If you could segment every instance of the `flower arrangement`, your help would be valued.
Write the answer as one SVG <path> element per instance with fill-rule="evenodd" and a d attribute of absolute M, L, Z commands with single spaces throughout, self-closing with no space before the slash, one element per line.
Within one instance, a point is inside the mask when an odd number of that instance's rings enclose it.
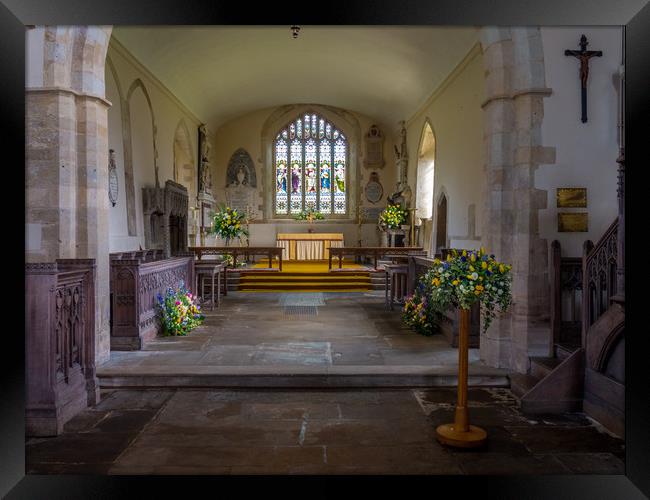
<path fill-rule="evenodd" d="M 386 208 L 381 213 L 379 217 L 379 225 L 385 229 L 397 229 L 407 220 L 408 212 L 401 204 L 388 204 Z"/>
<path fill-rule="evenodd" d="M 315 210 L 311 208 L 306 209 L 308 210 L 304 210 L 294 216 L 294 220 L 306 220 L 311 223 L 315 220 L 323 220 L 324 218 L 323 214 L 319 211 Z"/>
<path fill-rule="evenodd" d="M 186 289 L 183 282 L 181 282 L 178 290 L 174 291 L 170 286 L 167 290 L 165 296 L 158 294 L 158 307 L 161 317 L 161 321 L 163 328 L 163 335 L 167 336 L 174 335 L 184 336 L 197 326 L 201 324 L 205 317 L 200 310 L 200 306 L 195 303 L 195 298 L 190 291 Z"/>
<path fill-rule="evenodd" d="M 213 219 L 212 232 L 221 238 L 226 240 L 226 244 L 227 246 L 230 240 L 236 238 L 240 239 L 242 235 L 248 236 L 249 232 L 243 225 L 245 224 L 246 214 L 240 213 L 236 210 L 222 205 L 218 209 L 212 216 Z"/>
<path fill-rule="evenodd" d="M 433 308 L 438 311 L 443 312 L 451 306 L 468 310 L 475 302 L 480 302 L 483 321 L 483 330 L 486 331 L 495 315 L 497 307 L 502 312 L 508 308 L 512 301 L 510 272 L 511 266 L 497 261 L 494 255 L 487 255 L 482 247 L 479 251 L 470 251 L 464 250 L 460 253 L 453 249 L 444 262 L 435 258 L 434 264 L 421 279 L 425 287 L 427 296 Z"/>
<path fill-rule="evenodd" d="M 234 267 L 234 259 L 232 254 L 225 254 L 221 257 L 223 257 L 223 263 L 228 267 Z M 244 267 L 246 266 L 246 262 L 239 261 L 237 264 L 238 267 Z"/>
<path fill-rule="evenodd" d="M 425 293 L 426 287 L 423 281 L 420 281 L 413 295 L 406 297 L 402 312 L 403 323 L 412 328 L 418 333 L 425 336 L 431 336 L 440 331 L 440 323 L 446 319 L 442 313 L 435 309 Z"/>

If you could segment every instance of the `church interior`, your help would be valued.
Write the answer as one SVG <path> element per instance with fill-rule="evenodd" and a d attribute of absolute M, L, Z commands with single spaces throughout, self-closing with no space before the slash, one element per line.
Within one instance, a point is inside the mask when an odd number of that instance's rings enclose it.
<path fill-rule="evenodd" d="M 622 27 L 304 26 L 33 26 L 26 29 L 26 230 L 26 472 L 37 474 L 623 474 L 625 469 L 624 96 L 624 39 Z M 485 303 L 429 311 L 430 294 L 453 264 L 475 260 L 508 276 L 508 305 L 486 324 Z"/>

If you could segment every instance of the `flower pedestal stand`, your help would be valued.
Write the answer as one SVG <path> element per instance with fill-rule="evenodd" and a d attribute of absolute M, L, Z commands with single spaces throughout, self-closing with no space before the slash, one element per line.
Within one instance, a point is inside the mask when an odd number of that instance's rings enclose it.
<path fill-rule="evenodd" d="M 459 356 L 458 381 L 458 392 L 454 423 L 439 425 L 436 430 L 436 438 L 444 445 L 461 448 L 473 448 L 483 446 L 486 442 L 487 434 L 485 430 L 469 424 L 467 404 L 468 364 L 468 353 L 470 310 L 461 308 L 460 313 L 458 348 Z"/>

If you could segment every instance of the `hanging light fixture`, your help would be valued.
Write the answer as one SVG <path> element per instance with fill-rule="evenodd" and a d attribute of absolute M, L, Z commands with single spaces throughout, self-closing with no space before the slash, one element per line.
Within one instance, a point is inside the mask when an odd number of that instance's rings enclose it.
<path fill-rule="evenodd" d="M 291 27 L 292 35 L 293 39 L 297 39 L 298 36 L 301 28 L 299 27 L 301 26 L 293 25 Z"/>

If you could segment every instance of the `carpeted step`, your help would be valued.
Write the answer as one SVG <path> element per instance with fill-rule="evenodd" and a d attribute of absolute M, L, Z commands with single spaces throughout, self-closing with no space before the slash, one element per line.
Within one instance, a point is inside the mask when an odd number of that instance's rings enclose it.
<path fill-rule="evenodd" d="M 239 289 L 264 288 L 281 288 L 285 289 L 296 288 L 339 288 L 337 289 L 346 288 L 363 288 L 368 289 L 369 287 L 367 283 L 359 282 L 328 282 L 324 283 L 314 282 L 302 282 L 298 283 L 292 282 L 266 282 L 256 281 L 258 282 L 246 283 L 239 283 Z"/>
<path fill-rule="evenodd" d="M 259 281 L 272 282 L 360 282 L 369 283 L 371 282 L 370 278 L 361 276 L 339 277 L 310 277 L 306 276 L 284 277 L 272 277 L 241 277 L 239 281 L 240 283 L 261 282 Z"/>

